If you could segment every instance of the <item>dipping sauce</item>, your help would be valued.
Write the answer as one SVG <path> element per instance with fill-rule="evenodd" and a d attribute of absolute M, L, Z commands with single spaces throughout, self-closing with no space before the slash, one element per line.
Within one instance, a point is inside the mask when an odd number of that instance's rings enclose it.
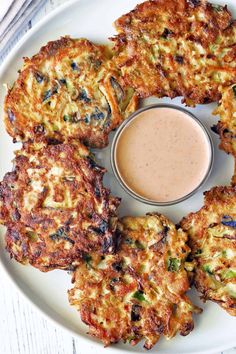
<path fill-rule="evenodd" d="M 132 117 L 118 130 L 113 149 L 113 159 L 116 172 L 123 183 L 129 190 L 144 199 L 156 202 L 164 203 L 176 201 L 188 195 L 199 187 L 210 171 L 212 160 L 212 148 L 211 141 L 207 132 L 197 119 L 185 110 L 176 108 L 175 106 L 162 105 L 160 106 L 150 107 L 139 112 Z"/>

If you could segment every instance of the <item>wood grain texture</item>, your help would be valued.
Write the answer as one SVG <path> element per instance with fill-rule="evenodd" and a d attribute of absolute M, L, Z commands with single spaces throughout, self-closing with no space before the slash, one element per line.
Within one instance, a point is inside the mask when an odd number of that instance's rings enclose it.
<path fill-rule="evenodd" d="M 0 311 L 1 316 L 0 325 L 0 333 L 1 345 L 0 352 L 6 354 L 11 354 L 15 353 L 20 354 L 49 354 L 56 353 L 65 354 L 80 353 L 76 341 L 73 350 L 73 341 L 70 335 L 52 325 L 33 309 L 22 296 L 15 289 L 8 279 L 7 280 L 2 274 L 0 278 L 1 282 Z"/>
<path fill-rule="evenodd" d="M 92 344 L 85 347 L 80 342 L 78 338 L 74 338 L 60 328 L 55 326 L 34 309 L 23 296 L 19 294 L 8 278 L 4 274 L 0 274 L 0 354 L 91 354 L 96 352 L 96 348 Z M 36 23 L 49 12 L 68 0 L 48 0 L 37 15 L 29 21 L 28 25 L 19 33 L 3 56 L 0 60 L 0 63 L 26 31 L 27 31 Z M 224 354 L 236 354 L 236 348 L 224 352 Z M 111 352 L 108 348 L 104 350 L 104 354 L 110 354 Z"/>

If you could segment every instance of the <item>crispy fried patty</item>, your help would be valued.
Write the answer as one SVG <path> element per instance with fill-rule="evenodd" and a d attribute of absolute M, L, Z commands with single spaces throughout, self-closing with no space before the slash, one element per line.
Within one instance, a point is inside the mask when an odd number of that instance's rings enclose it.
<path fill-rule="evenodd" d="M 189 244 L 192 251 L 191 256 L 196 262 L 194 281 L 196 287 L 202 294 L 203 299 L 215 301 L 230 314 L 236 316 L 236 187 L 215 187 L 205 193 L 205 205 L 198 212 L 190 214 L 182 220 L 181 227 L 188 232 L 190 240 Z"/>
<path fill-rule="evenodd" d="M 125 87 L 111 59 L 111 55 L 105 46 L 96 45 L 85 39 L 72 39 L 68 37 L 64 37 L 59 40 L 50 42 L 46 46 L 42 47 L 39 53 L 31 58 L 25 58 L 23 67 L 15 83 L 8 93 L 5 100 L 5 123 L 7 131 L 15 140 L 25 141 L 46 138 L 54 138 L 64 142 L 68 137 L 76 138 L 90 146 L 100 148 L 108 144 L 108 133 L 119 125 L 125 117 L 137 108 L 137 99 L 133 89 Z"/>
<path fill-rule="evenodd" d="M 192 313 L 202 311 L 194 306 L 185 294 L 189 287 L 189 283 L 185 266 L 185 260 L 190 251 L 186 244 L 187 236 L 181 229 L 177 230 L 172 222 L 162 215 L 156 214 L 148 214 L 144 217 L 124 217 L 118 225 L 120 240 L 120 248 L 117 254 L 102 257 L 96 254 L 88 254 L 86 262 L 76 269 L 73 279 L 74 288 L 69 291 L 69 302 L 80 311 L 81 318 L 89 327 L 89 333 L 102 340 L 105 346 L 122 340 L 134 345 L 144 338 L 146 349 L 151 349 L 163 334 L 167 339 L 172 337 L 178 332 L 185 337 L 193 328 Z"/>
<path fill-rule="evenodd" d="M 29 263 L 43 271 L 47 271 L 55 268 L 70 269 L 78 262 L 78 258 L 84 257 L 87 252 L 96 251 L 101 254 L 114 251 L 115 241 L 113 231 L 116 226 L 116 210 L 120 199 L 111 197 L 109 190 L 103 187 L 102 180 L 105 169 L 98 166 L 91 157 L 88 149 L 78 142 L 45 146 L 41 143 L 35 144 L 27 144 L 20 150 L 16 152 L 15 165 L 13 172 L 7 173 L 0 185 L 0 222 L 7 227 L 6 238 L 6 247 L 11 256 L 21 263 Z"/>
<path fill-rule="evenodd" d="M 160 97 L 166 96 L 170 97 L 183 96 L 183 101 L 191 107 L 198 103 L 205 103 L 216 101 L 220 98 L 219 85 L 228 85 L 236 81 L 236 24 L 226 6 L 214 5 L 202 0 L 153 0 L 142 3 L 129 13 L 120 17 L 114 24 L 119 34 L 111 40 L 115 43 L 116 63 L 121 69 L 125 82 L 135 88 L 141 97 L 146 97 L 153 95 Z"/>

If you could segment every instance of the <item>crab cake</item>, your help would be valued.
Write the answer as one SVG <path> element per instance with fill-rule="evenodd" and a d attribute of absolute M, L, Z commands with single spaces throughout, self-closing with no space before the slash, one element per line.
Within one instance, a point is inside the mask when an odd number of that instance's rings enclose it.
<path fill-rule="evenodd" d="M 69 291 L 69 302 L 80 311 L 81 318 L 89 327 L 89 333 L 102 340 L 105 346 L 122 340 L 134 345 L 144 338 L 146 349 L 151 349 L 159 339 L 161 335 L 171 339 L 177 332 L 184 336 L 193 330 L 193 314 L 202 311 L 193 305 L 186 295 L 189 285 L 185 261 L 191 249 L 186 245 L 187 234 L 180 229 L 176 230 L 175 225 L 165 217 L 158 214 L 148 214 L 144 217 L 124 217 L 118 225 L 118 231 L 120 239 L 119 251 L 115 254 L 102 257 L 96 254 L 88 254 L 85 263 L 78 267 L 73 276 L 74 288 Z"/>
<path fill-rule="evenodd" d="M 91 157 L 87 148 L 77 141 L 70 143 L 45 146 L 41 143 L 35 144 L 27 144 L 20 150 L 16 152 L 15 165 L 13 172 L 7 173 L 0 185 L 0 222 L 7 227 L 6 237 L 6 247 L 11 256 L 21 263 L 29 263 L 42 271 L 46 271 L 58 268 L 63 269 L 72 269 L 86 252 L 96 251 L 101 254 L 114 251 L 115 245 L 115 240 L 113 231 L 116 226 L 116 210 L 120 199 L 111 197 L 108 189 L 103 187 L 102 181 L 105 170 L 97 165 Z"/>
<path fill-rule="evenodd" d="M 25 141 L 46 138 L 64 141 L 68 138 L 75 138 L 92 147 L 102 148 L 108 144 L 108 133 L 115 128 L 131 113 L 137 108 L 137 99 L 133 89 L 126 87 L 123 83 L 118 72 L 110 59 L 111 55 L 105 46 L 96 45 L 85 39 L 72 39 L 68 37 L 63 37 L 58 40 L 50 42 L 45 46 L 41 48 L 40 52 L 31 58 L 25 58 L 23 66 L 16 81 L 8 92 L 5 101 L 5 123 L 7 131 L 16 141 Z"/>
<path fill-rule="evenodd" d="M 231 154 L 236 157 L 236 84 L 233 85 L 228 87 L 221 88 L 222 97 L 217 108 L 214 110 L 213 115 L 220 115 L 220 120 L 216 126 L 212 129 L 219 134 L 221 139 L 220 148 L 226 152 Z"/>
<path fill-rule="evenodd" d="M 190 246 L 192 250 L 192 257 L 196 262 L 194 281 L 196 287 L 202 294 L 203 300 L 211 300 L 217 303 L 231 315 L 236 316 L 236 187 L 215 187 L 205 193 L 205 204 L 200 211 L 190 214 L 182 220 L 181 227 L 188 232 L 190 240 Z"/>
<path fill-rule="evenodd" d="M 121 69 L 125 82 L 135 88 L 141 97 L 147 97 L 153 95 L 160 97 L 166 96 L 170 97 L 183 96 L 183 101 L 190 106 L 200 103 L 208 103 L 220 99 L 219 84 L 228 85 L 236 81 L 236 23 L 232 19 L 231 15 L 226 6 L 214 5 L 202 0 L 152 0 L 140 4 L 129 13 L 120 17 L 114 24 L 119 34 L 112 39 L 116 56 L 116 64 Z"/>

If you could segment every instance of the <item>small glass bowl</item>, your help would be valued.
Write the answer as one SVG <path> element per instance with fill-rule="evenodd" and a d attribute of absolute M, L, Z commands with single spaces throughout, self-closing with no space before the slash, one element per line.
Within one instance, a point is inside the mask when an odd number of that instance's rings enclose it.
<path fill-rule="evenodd" d="M 213 164 L 214 156 L 214 151 L 212 139 L 208 131 L 205 126 L 201 123 L 199 119 L 187 110 L 181 107 L 175 105 L 169 104 L 152 104 L 154 105 L 149 105 L 142 108 L 133 113 L 132 115 L 122 123 L 116 132 L 111 147 L 111 164 L 113 172 L 115 176 L 119 183 L 126 192 L 131 196 L 137 200 L 146 204 L 157 206 L 168 206 L 176 204 L 181 202 L 187 199 L 195 194 L 204 184 L 208 178 L 211 172 Z M 169 108 L 180 111 L 188 115 L 198 123 L 205 135 L 209 144 L 209 151 L 210 155 L 208 168 L 204 177 L 196 188 L 186 195 L 173 201 L 159 202 L 155 200 L 148 199 L 136 193 L 125 184 L 120 175 L 116 163 L 115 154 L 116 150 L 116 146 L 119 136 L 130 122 L 132 120 L 139 114 L 147 110 L 154 109 L 156 108 Z"/>

